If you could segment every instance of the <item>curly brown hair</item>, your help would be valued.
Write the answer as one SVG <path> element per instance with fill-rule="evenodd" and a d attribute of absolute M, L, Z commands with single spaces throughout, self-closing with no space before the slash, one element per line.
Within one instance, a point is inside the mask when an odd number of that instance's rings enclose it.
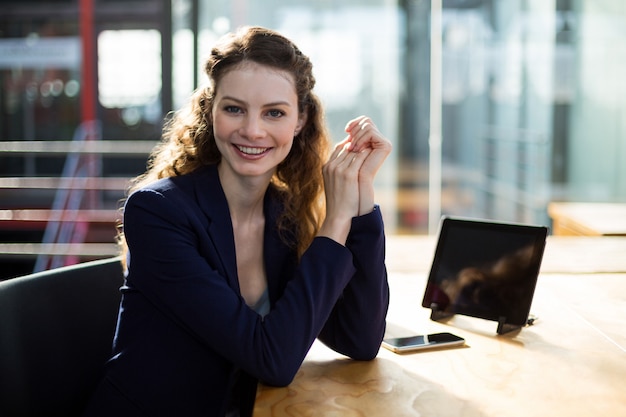
<path fill-rule="evenodd" d="M 277 168 L 271 183 L 280 191 L 285 209 L 279 220 L 278 228 L 284 241 L 295 249 L 299 257 L 309 245 L 319 229 L 324 212 L 322 166 L 328 155 L 331 143 L 325 124 L 324 116 L 320 100 L 312 91 L 315 83 L 310 60 L 289 39 L 270 29 L 259 27 L 245 27 L 223 37 L 212 49 L 204 68 L 210 82 L 209 87 L 196 90 L 186 107 L 172 114 L 165 124 L 162 139 L 150 155 L 147 171 L 133 180 L 129 189 L 130 193 L 158 179 L 187 174 L 203 166 L 220 163 L 221 155 L 216 145 L 211 115 L 215 94 L 224 75 L 248 61 L 291 73 L 295 82 L 299 111 L 306 116 L 306 123 L 294 140 L 293 146 L 285 160 Z"/>

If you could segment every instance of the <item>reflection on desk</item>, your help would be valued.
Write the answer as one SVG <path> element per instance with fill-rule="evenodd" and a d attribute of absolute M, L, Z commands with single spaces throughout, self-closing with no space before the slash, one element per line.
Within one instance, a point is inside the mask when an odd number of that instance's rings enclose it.
<path fill-rule="evenodd" d="M 587 261 L 579 272 L 564 264 L 568 272 L 558 271 L 561 260 L 551 259 L 576 247 L 580 249 L 567 255 L 575 263 L 578 256 L 595 245 L 626 249 L 626 238 L 588 238 L 586 244 L 578 238 L 575 243 L 567 238 L 550 238 L 546 251 L 547 263 L 553 272 L 541 271 L 532 310 L 539 318 L 534 325 L 506 335 L 496 335 L 496 323 L 469 317 L 457 316 L 446 322 L 434 322 L 429 319 L 429 311 L 420 306 L 430 261 L 414 265 L 415 255 L 402 259 L 397 256 L 407 253 L 406 245 L 419 249 L 427 260 L 432 257 L 434 239 L 426 237 L 391 237 L 387 248 L 403 247 L 394 252 L 388 250 L 391 299 L 388 321 L 388 336 L 396 336 L 447 331 L 466 338 L 467 347 L 398 355 L 383 349 L 373 362 L 357 362 L 344 358 L 316 342 L 293 383 L 285 388 L 260 386 L 254 416 L 508 416 L 555 416 L 626 415 L 626 395 L 622 385 L 626 374 L 626 336 L 623 328 L 626 317 L 626 256 L 612 263 L 610 272 L 592 273 L 589 269 L 602 270 L 602 256 L 596 258 L 597 265 Z"/>

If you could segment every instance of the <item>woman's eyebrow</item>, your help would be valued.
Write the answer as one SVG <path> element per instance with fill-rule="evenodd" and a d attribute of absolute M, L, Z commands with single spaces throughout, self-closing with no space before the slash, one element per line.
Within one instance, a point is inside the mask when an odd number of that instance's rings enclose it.
<path fill-rule="evenodd" d="M 279 101 L 272 102 L 264 104 L 263 103 L 263 107 L 284 106 L 292 106 L 292 104 L 288 101 L 279 100 Z M 249 104 L 244 100 L 242 100 L 232 96 L 224 96 L 223 95 L 222 100 L 228 100 L 233 101 L 237 103 L 244 104 Z"/>

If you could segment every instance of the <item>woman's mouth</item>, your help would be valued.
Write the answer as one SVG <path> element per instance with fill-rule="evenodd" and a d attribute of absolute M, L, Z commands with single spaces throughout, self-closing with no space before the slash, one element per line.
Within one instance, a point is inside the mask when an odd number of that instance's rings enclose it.
<path fill-rule="evenodd" d="M 262 154 L 268 151 L 271 148 L 261 147 L 250 147 L 238 145 L 234 146 L 242 153 L 246 155 L 255 156 L 261 155 Z"/>

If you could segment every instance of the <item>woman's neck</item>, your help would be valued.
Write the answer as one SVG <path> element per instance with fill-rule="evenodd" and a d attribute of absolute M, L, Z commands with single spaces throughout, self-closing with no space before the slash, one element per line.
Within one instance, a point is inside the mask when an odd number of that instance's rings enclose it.
<path fill-rule="evenodd" d="M 218 167 L 218 173 L 223 190 L 227 200 L 231 216 L 233 223 L 242 223 L 258 221 L 263 215 L 263 204 L 265 194 L 270 183 L 271 177 L 244 177 L 235 175 L 220 164 Z"/>

